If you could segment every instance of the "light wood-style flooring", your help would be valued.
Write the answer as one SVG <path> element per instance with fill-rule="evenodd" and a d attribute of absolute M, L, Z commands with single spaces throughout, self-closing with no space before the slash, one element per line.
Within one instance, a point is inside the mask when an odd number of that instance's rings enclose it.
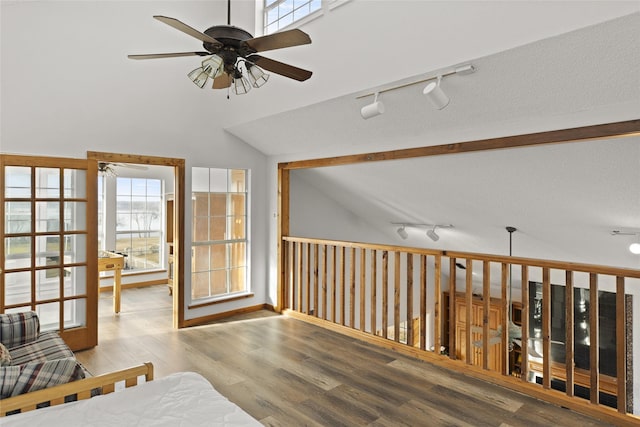
<path fill-rule="evenodd" d="M 154 362 L 156 379 L 178 371 L 195 371 L 206 377 L 216 389 L 266 426 L 473 426 L 606 426 L 602 422 L 550 404 L 406 357 L 295 319 L 265 311 L 235 317 L 208 325 L 178 330 L 171 329 L 171 299 L 165 286 L 129 289 L 122 292 L 122 311 L 119 315 L 112 314 L 111 293 L 101 293 L 99 313 L 99 346 L 76 354 L 78 358 L 94 375 L 132 366 L 147 361 Z"/>

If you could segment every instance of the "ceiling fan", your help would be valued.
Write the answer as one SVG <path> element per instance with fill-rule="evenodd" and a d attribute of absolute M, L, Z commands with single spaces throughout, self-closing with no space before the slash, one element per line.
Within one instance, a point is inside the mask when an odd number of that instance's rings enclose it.
<path fill-rule="evenodd" d="M 203 42 L 204 51 L 169 53 L 128 55 L 129 59 L 152 59 L 191 56 L 208 57 L 202 61 L 202 65 L 188 74 L 189 78 L 202 89 L 209 78 L 213 79 L 213 89 L 221 89 L 233 87 L 236 94 L 245 94 L 253 87 L 261 87 L 270 77 L 261 68 L 298 81 L 305 81 L 311 77 L 312 72 L 259 55 L 256 53 L 312 43 L 309 35 L 298 29 L 293 29 L 255 38 L 246 30 L 230 25 L 230 0 L 228 0 L 228 25 L 215 25 L 201 32 L 174 18 L 156 15 L 154 18 L 178 30 Z"/>
<path fill-rule="evenodd" d="M 98 162 L 98 172 L 103 175 L 108 176 L 118 176 L 116 169 L 120 167 L 133 169 L 140 170 L 145 170 L 149 169 L 145 166 L 132 164 L 118 163 L 102 162 Z"/>

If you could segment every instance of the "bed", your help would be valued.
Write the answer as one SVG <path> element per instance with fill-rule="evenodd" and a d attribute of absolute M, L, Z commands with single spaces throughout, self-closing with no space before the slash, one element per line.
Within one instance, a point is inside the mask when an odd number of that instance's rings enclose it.
<path fill-rule="evenodd" d="M 153 366 L 149 363 L 134 368 L 89 378 L 0 401 L 2 416 L 0 425 L 8 427 L 32 427 L 36 425 L 61 426 L 216 426 L 222 427 L 239 426 L 261 426 L 260 423 L 216 391 L 204 377 L 194 372 L 181 372 L 153 381 Z M 79 401 L 65 403 L 65 396 L 75 395 Z M 51 406 L 34 410 L 41 402 L 50 402 Z M 20 409 L 22 413 L 4 416 L 8 412 Z M 93 397 L 96 388 L 100 388 L 103 394 Z M 138 384 L 141 377 L 143 382 Z"/>

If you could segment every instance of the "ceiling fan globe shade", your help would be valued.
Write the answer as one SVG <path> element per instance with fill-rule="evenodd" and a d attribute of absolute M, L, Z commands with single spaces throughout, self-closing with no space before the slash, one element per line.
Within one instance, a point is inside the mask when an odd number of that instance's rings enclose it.
<path fill-rule="evenodd" d="M 385 110 L 384 104 L 380 101 L 376 101 L 372 103 L 364 106 L 361 110 L 361 116 L 365 119 L 369 119 L 376 116 L 383 114 Z"/>
<path fill-rule="evenodd" d="M 224 60 L 218 55 L 214 55 L 202 61 L 202 69 L 207 73 L 208 77 L 214 79 L 223 73 Z"/>
<path fill-rule="evenodd" d="M 429 238 L 435 242 L 439 240 L 439 235 L 436 234 L 435 230 L 428 230 L 426 233 Z"/>
<path fill-rule="evenodd" d="M 207 74 L 203 68 L 197 68 L 189 73 L 188 76 L 191 81 L 197 86 L 201 88 L 203 88 L 205 85 L 208 79 L 208 75 Z"/>
<path fill-rule="evenodd" d="M 242 76 L 233 79 L 233 81 L 234 91 L 236 95 L 240 95 L 245 94 L 249 92 L 251 88 L 251 85 L 249 81 L 246 77 Z"/>
<path fill-rule="evenodd" d="M 632 243 L 629 247 L 629 251 L 634 254 L 639 255 L 640 255 L 640 243 Z"/>
<path fill-rule="evenodd" d="M 247 66 L 247 73 L 250 81 L 254 88 L 258 88 L 264 85 L 268 81 L 269 75 L 265 73 L 262 69 L 255 65 Z"/>
<path fill-rule="evenodd" d="M 436 109 L 441 110 L 445 108 L 449 104 L 450 100 L 448 96 L 444 92 L 441 87 L 439 81 L 432 81 L 426 85 L 423 91 L 423 93 L 429 100 Z"/>

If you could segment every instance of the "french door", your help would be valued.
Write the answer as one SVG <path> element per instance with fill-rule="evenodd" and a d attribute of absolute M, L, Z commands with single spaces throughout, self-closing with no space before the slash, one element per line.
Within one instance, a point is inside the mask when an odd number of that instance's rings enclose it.
<path fill-rule="evenodd" d="M 3 241 L 0 247 L 0 312 L 10 313 L 33 310 L 38 313 L 42 330 L 58 330 L 61 336 L 74 351 L 97 345 L 97 299 L 98 295 L 97 246 L 97 162 L 93 160 L 9 155 L 2 154 L 0 160 L 0 231 Z"/>

